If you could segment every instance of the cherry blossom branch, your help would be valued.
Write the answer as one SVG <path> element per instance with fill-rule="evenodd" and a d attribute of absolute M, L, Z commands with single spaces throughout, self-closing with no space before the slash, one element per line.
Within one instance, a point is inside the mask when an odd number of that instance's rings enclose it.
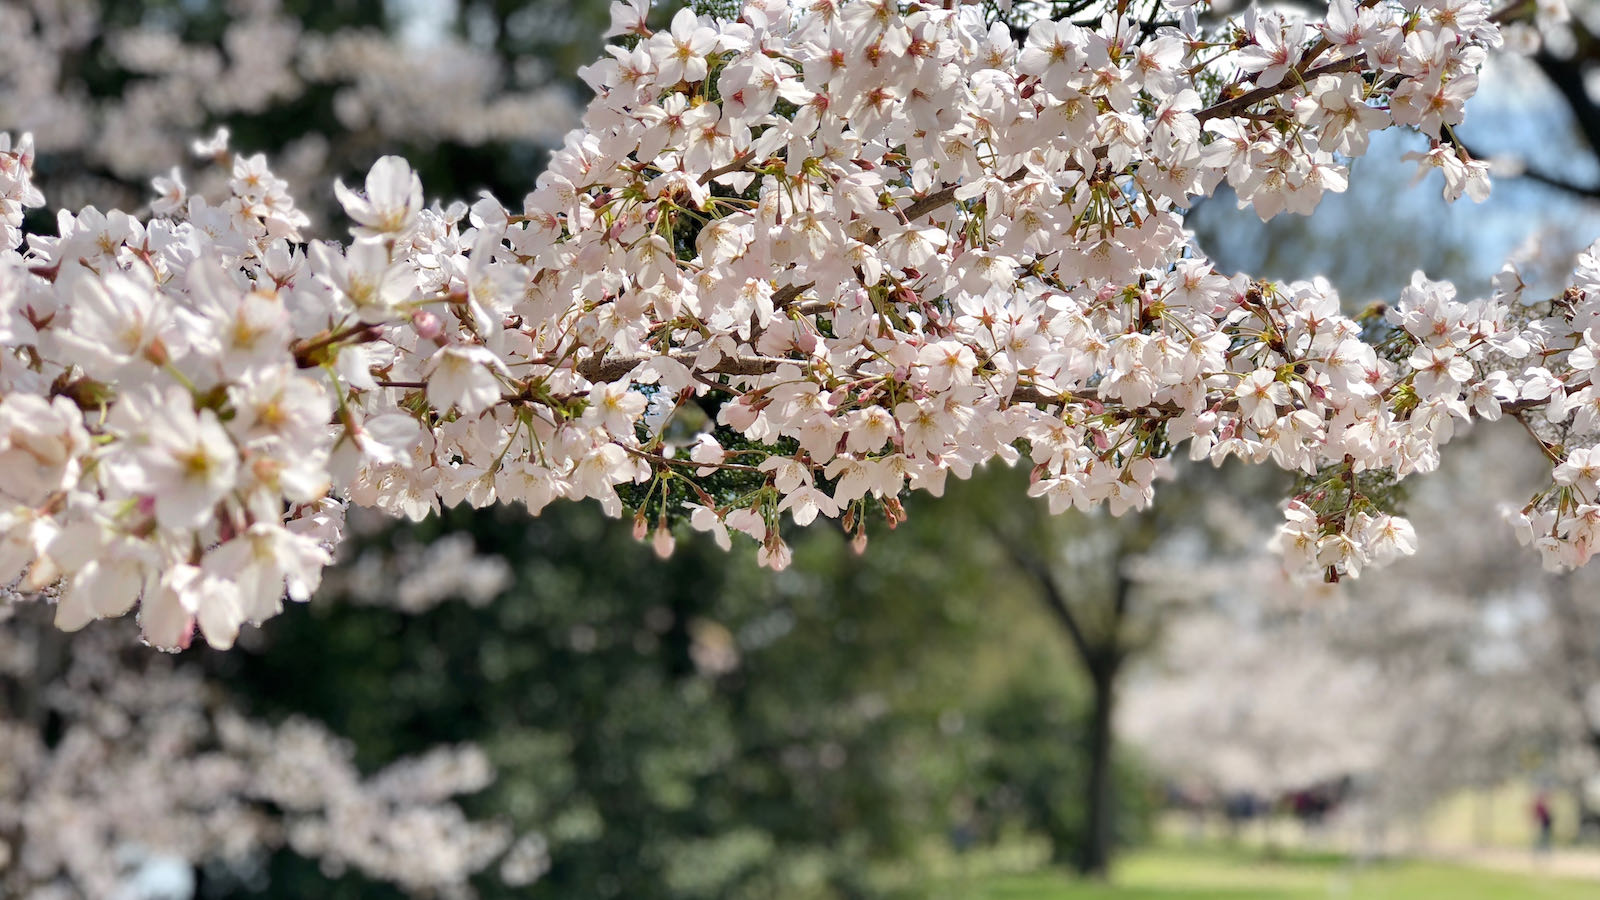
<path fill-rule="evenodd" d="M 619 381 L 647 362 L 664 357 L 685 365 L 692 365 L 699 355 L 699 351 L 681 351 L 651 356 L 612 358 L 589 357 L 578 361 L 573 370 L 591 381 L 604 382 Z M 776 372 L 782 365 L 805 366 L 809 360 L 754 356 L 740 357 L 723 356 L 716 364 L 698 369 L 701 373 L 737 376 L 757 376 Z"/>
<path fill-rule="evenodd" d="M 734 471 L 766 477 L 770 473 L 756 467 L 747 465 L 712 462 L 699 462 L 692 460 L 670 458 L 657 453 L 651 453 L 622 445 L 622 449 L 630 455 L 657 466 L 674 466 L 693 469 L 711 469 L 721 471 Z"/>
<path fill-rule="evenodd" d="M 956 11 L 843 1 L 836 14 L 939 53 L 938 66 L 875 67 L 844 30 L 773 19 L 760 38 L 685 10 L 597 72 L 587 130 L 565 143 L 515 216 L 488 196 L 469 206 L 426 207 L 420 177 L 398 156 L 379 159 L 360 187 L 333 186 L 354 227 L 349 244 L 302 241 L 303 217 L 264 161 L 207 141 L 203 154 L 232 170 L 227 196 L 189 204 L 180 183 L 162 184 L 159 217 L 121 238 L 98 212 L 57 215 L 61 234 L 22 253 L 21 210 L 43 203 L 29 181 L 32 143 L 0 136 L 0 282 L 22 307 L 0 304 L 0 328 L 20 365 L 0 368 L 0 447 L 29 447 L 29 478 L 0 478 L 0 575 L 36 589 L 58 584 L 57 624 L 69 629 L 137 607 L 151 644 L 180 647 L 198 630 L 215 646 L 315 589 L 347 500 L 418 519 L 446 503 L 594 498 L 613 517 L 625 513 L 618 489 L 653 468 L 693 483 L 699 470 L 762 473 L 762 509 L 738 511 L 763 563 L 779 569 L 790 559 L 777 520 L 854 517 L 872 496 L 896 519 L 898 496 L 1022 447 L 1036 465 L 1029 492 L 1056 510 L 1108 506 L 1117 515 L 1151 503 L 1161 456 L 1270 461 L 1291 470 L 1424 472 L 1436 464 L 1454 419 L 1542 405 L 1600 417 L 1588 395 L 1600 350 L 1581 329 L 1518 331 L 1511 289 L 1469 305 L 1447 286 L 1416 278 L 1392 305 L 1380 340 L 1322 282 L 1283 288 L 1219 274 L 1184 238 L 1183 211 L 1224 181 L 1263 217 L 1313 208 L 1326 190 L 1339 190 L 1376 129 L 1413 125 L 1436 141 L 1421 163 L 1444 168 L 1447 196 L 1487 188 L 1483 165 L 1439 144 L 1461 120 L 1485 51 L 1500 41 L 1481 0 L 1457 0 L 1448 18 L 1363 3 L 1363 29 L 1338 61 L 1316 65 L 1328 36 L 1292 65 L 1305 29 L 1268 9 L 1215 40 L 1191 42 L 1094 23 L 1040 22 L 1012 47 L 979 48 Z M 1415 549 L 1405 522 L 1326 490 L 1290 500 L 1278 546 L 1295 571 L 1342 576 Z M 781 136 L 800 170 L 752 182 L 754 194 L 681 206 L 646 202 L 656 160 L 680 193 L 756 166 L 742 134 Z M 1530 503 L 1526 528 L 1562 566 L 1586 562 L 1591 528 L 1561 490 Z M 1283 118 L 1251 107 L 1327 76 L 1361 71 L 1297 101 L 1293 129 L 1253 125 L 1222 134 L 1196 157 L 1194 124 L 1234 116 Z M 692 397 L 691 387 L 740 394 L 688 448 L 655 425 Z M 1600 316 L 1600 261 L 1587 257 L 1574 276 L 1569 323 Z M 671 518 L 726 536 L 721 517 L 651 499 L 663 535 Z M 224 208 L 234 211 L 159 247 L 137 241 Z M 806 68 L 837 60 L 844 70 L 810 103 Z M 1558 468 L 1564 485 L 1598 470 L 1575 445 Z M 1238 94 L 1190 116 L 1192 97 L 1234 78 Z M 759 467 L 732 468 L 727 439 L 765 456 Z M 837 310 L 843 285 L 866 287 L 870 308 Z M 991 169 L 1022 152 L 1028 163 L 1003 177 Z M 1121 42 L 1107 63 L 1084 48 Z M 655 361 L 658 389 L 633 381 Z M 741 98 L 722 106 L 712 75 Z M 1132 84 L 1156 103 L 1129 102 Z"/>
<path fill-rule="evenodd" d="M 724 165 L 707 171 L 700 176 L 699 181 L 701 185 L 706 185 L 725 175 L 743 170 L 754 157 L 753 151 L 743 151 L 728 163 Z"/>
<path fill-rule="evenodd" d="M 1265 88 L 1255 88 L 1236 97 L 1221 101 L 1195 113 L 1195 118 L 1202 123 L 1212 119 L 1233 116 L 1260 102 L 1299 87 L 1299 80 L 1286 79 L 1280 84 Z M 1300 80 L 1311 80 L 1319 76 L 1361 70 L 1365 60 L 1358 56 L 1352 56 L 1316 67 L 1299 73 Z"/>

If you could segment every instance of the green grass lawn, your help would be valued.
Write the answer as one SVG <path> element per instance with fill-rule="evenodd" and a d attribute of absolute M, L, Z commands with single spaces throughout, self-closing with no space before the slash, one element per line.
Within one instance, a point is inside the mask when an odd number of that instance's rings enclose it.
<path fill-rule="evenodd" d="M 1121 860 L 1110 885 L 1083 884 L 1064 873 L 1049 872 L 954 880 L 934 895 L 941 900 L 1183 900 L 1324 900 L 1328 898 L 1359 898 L 1363 900 L 1593 900 L 1600 897 L 1600 884 L 1530 875 L 1507 874 L 1426 862 L 1387 862 L 1359 865 L 1338 857 L 1296 855 L 1272 861 L 1247 853 L 1219 850 L 1162 850 L 1136 852 Z"/>

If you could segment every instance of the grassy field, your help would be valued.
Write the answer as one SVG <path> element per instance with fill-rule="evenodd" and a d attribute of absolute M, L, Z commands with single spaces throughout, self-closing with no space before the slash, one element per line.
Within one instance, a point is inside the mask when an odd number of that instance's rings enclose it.
<path fill-rule="evenodd" d="M 1593 900 L 1600 897 L 1600 884 L 1530 875 L 1516 875 L 1424 862 L 1394 862 L 1357 865 L 1339 857 L 1299 855 L 1268 862 L 1253 854 L 1209 850 L 1157 850 L 1134 853 L 1121 862 L 1110 885 L 1083 884 L 1060 872 L 953 880 L 933 896 L 941 900 L 1214 900 L 1325 900 L 1329 898 L 1358 898 L 1364 900 Z"/>

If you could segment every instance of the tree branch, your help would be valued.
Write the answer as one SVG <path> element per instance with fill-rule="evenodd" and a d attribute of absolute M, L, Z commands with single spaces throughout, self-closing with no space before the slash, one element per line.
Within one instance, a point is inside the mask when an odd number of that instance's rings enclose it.
<path fill-rule="evenodd" d="M 605 382 L 617 381 L 631 374 L 639 366 L 659 356 L 640 356 L 636 357 L 610 358 L 591 357 L 578 361 L 573 370 L 590 381 Z M 739 376 L 751 376 L 769 374 L 786 364 L 800 366 L 805 364 L 805 360 L 755 356 L 751 357 L 733 357 L 723 356 L 717 364 L 704 370 L 709 373 Z M 691 368 L 694 361 L 699 355 L 698 351 L 682 351 L 662 355 Z"/>
<path fill-rule="evenodd" d="M 708 184 L 719 177 L 742 170 L 753 158 L 753 153 L 747 150 L 739 154 L 726 165 L 709 170 L 702 174 L 699 180 L 702 185 Z"/>
<path fill-rule="evenodd" d="M 999 526 L 990 522 L 989 526 L 996 542 L 1031 579 L 1037 583 L 1041 600 L 1067 632 L 1075 649 L 1086 666 L 1093 664 L 1096 653 L 1047 565 L 1024 548 L 1021 542 L 1008 537 Z"/>
<path fill-rule="evenodd" d="M 1526 161 L 1522 161 L 1522 171 L 1509 177 L 1523 178 L 1573 195 L 1583 199 L 1600 200 L 1600 185 L 1588 186 L 1571 181 L 1565 178 L 1526 166 Z M 1475 160 L 1491 159 L 1494 154 L 1482 154 L 1474 147 L 1465 143 L 1457 134 L 1453 142 Z"/>
<path fill-rule="evenodd" d="M 1364 57 L 1353 56 L 1309 69 L 1299 74 L 1299 80 L 1286 79 L 1281 84 L 1266 88 L 1257 88 L 1231 99 L 1219 102 L 1196 113 L 1195 118 L 1202 123 L 1211 119 L 1232 116 L 1247 109 L 1257 103 L 1283 93 L 1298 86 L 1300 80 L 1308 81 L 1320 76 L 1360 69 Z"/>
<path fill-rule="evenodd" d="M 1584 199 L 1593 200 L 1600 200 L 1600 185 L 1588 186 L 1579 184 L 1535 169 L 1524 167 L 1523 171 L 1516 177 L 1524 178 L 1562 191 Z"/>
<path fill-rule="evenodd" d="M 1594 42 L 1592 37 L 1585 32 L 1574 22 L 1574 31 L 1578 38 L 1580 50 L 1572 59 L 1562 59 L 1542 50 L 1533 57 L 1534 62 L 1561 94 L 1571 110 L 1586 141 L 1593 150 L 1600 151 L 1600 108 L 1591 100 L 1585 85 L 1585 76 L 1582 63 L 1585 57 L 1581 51 L 1584 46 Z"/>
<path fill-rule="evenodd" d="M 801 294 L 815 285 L 814 281 L 799 285 L 791 285 L 778 289 L 772 296 L 771 301 L 775 311 L 784 309 L 797 299 Z"/>

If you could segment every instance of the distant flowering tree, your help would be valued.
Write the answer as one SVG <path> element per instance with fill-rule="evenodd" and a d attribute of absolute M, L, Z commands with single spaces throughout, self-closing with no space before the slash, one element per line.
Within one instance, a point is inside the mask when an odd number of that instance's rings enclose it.
<path fill-rule="evenodd" d="M 330 877 L 351 869 L 417 896 L 472 897 L 467 879 L 497 862 L 500 881 L 521 886 L 538 878 L 546 867 L 544 838 L 534 832 L 517 837 L 504 822 L 472 820 L 455 799 L 482 790 L 496 776 L 483 751 L 474 745 L 436 746 L 364 776 L 354 763 L 354 748 L 315 721 L 296 718 L 274 725 L 249 717 L 215 683 L 148 651 L 131 656 L 131 626 L 90 633 L 68 644 L 39 633 L 31 615 L 0 619 L 0 693 L 8 702 L 0 726 L 0 892 L 18 898 L 193 896 L 196 868 L 206 866 L 222 883 L 258 880 L 272 852 L 282 847 L 313 861 Z M 52 668 L 60 680 L 42 685 L 37 671 Z"/>
<path fill-rule="evenodd" d="M 244 143 L 278 152 L 273 164 L 295 181 L 365 167 L 377 155 L 404 146 L 435 178 L 451 175 L 429 157 L 472 158 L 476 171 L 462 173 L 464 185 L 503 184 L 500 160 L 531 163 L 535 147 L 554 146 L 578 118 L 570 93 L 525 62 L 513 71 L 514 53 L 545 61 L 578 51 L 583 61 L 597 51 L 604 10 L 585 10 L 559 0 L 517 4 L 530 25 L 543 17 L 571 23 L 511 41 L 510 24 L 470 40 L 459 25 L 484 12 L 486 0 L 431 5 L 430 20 L 417 24 L 400 13 L 386 14 L 383 0 L 319 3 L 314 0 L 217 0 L 177 3 L 153 0 L 29 0 L 0 7 L 0 56 L 8 61 L 7 77 L 0 78 L 0 119 L 9 129 L 31 131 L 44 152 L 37 178 L 59 204 L 138 205 L 150 176 L 169 173 L 192 136 L 226 123 Z M 220 186 L 226 171 L 192 173 L 191 187 L 207 190 Z M 315 221 L 337 208 L 325 192 L 306 208 Z"/>
<path fill-rule="evenodd" d="M 1591 803 L 1585 787 L 1600 769 L 1600 670 L 1596 663 L 1593 567 L 1558 575 L 1541 574 L 1536 559 L 1515 557 L 1513 538 L 1492 514 L 1498 500 L 1549 474 L 1537 455 L 1516 453 L 1527 436 L 1513 423 L 1475 430 L 1406 501 L 1418 529 L 1450 548 L 1449 553 L 1421 554 L 1361 578 L 1352 591 L 1291 585 L 1261 559 L 1244 575 L 1231 571 L 1225 605 L 1198 604 L 1166 619 L 1166 643 L 1128 684 L 1120 727 L 1152 765 L 1219 802 L 1238 792 L 1270 797 L 1345 782 L 1340 820 L 1361 827 L 1377 852 L 1398 827 L 1420 824 L 1440 802 L 1467 788 L 1494 786 L 1533 775 L 1572 787 L 1582 810 Z"/>
<path fill-rule="evenodd" d="M 1431 139 L 1417 164 L 1443 172 L 1447 197 L 1484 197 L 1488 172 L 1453 136 L 1506 15 L 1482 0 L 1338 0 L 1320 22 L 1257 9 L 1204 30 L 1194 4 L 1133 0 L 1010 8 L 1031 20 L 1020 43 L 996 10 L 871 0 L 752 0 L 730 21 L 683 12 L 653 33 L 642 0 L 612 6 L 614 47 L 582 73 L 598 95 L 517 210 L 492 199 L 425 207 L 422 183 L 401 158 L 379 159 L 361 189 L 334 187 L 355 228 L 349 245 L 302 241 L 305 219 L 262 157 L 233 154 L 224 133 L 196 148 L 231 174 L 228 197 L 190 196 L 179 178 L 161 179 L 148 221 L 113 209 L 58 213 L 58 236 L 23 235 L 21 210 L 44 202 L 30 184 L 31 138 L 0 144 L 0 334 L 0 578 L 55 595 L 62 629 L 138 608 L 148 642 L 184 647 L 196 628 L 216 647 L 315 588 L 349 501 L 416 518 L 444 504 L 520 501 L 534 514 L 556 499 L 594 498 L 669 553 L 676 518 L 722 542 L 743 531 L 775 569 L 790 560 L 778 521 L 838 518 L 864 545 L 869 514 L 899 520 L 903 490 L 933 491 L 991 459 L 1034 466 L 1031 493 L 1058 510 L 1106 505 L 1114 515 L 1147 505 L 1168 455 L 1270 462 L 1305 475 L 1275 542 L 1291 568 L 1335 580 L 1415 550 L 1413 527 L 1384 506 L 1387 484 L 1437 466 L 1441 447 L 1470 419 L 1518 418 L 1550 465 L 1552 481 L 1512 518 L 1519 535 L 1557 568 L 1586 563 L 1600 527 L 1599 255 L 1585 254 L 1567 291 L 1537 303 L 1508 266 L 1490 299 L 1461 302 L 1451 285 L 1416 276 L 1395 302 L 1348 317 L 1325 281 L 1272 284 L 1217 272 L 1184 235 L 1183 212 L 1224 181 L 1263 218 L 1313 210 L 1379 128 L 1411 127 Z"/>

